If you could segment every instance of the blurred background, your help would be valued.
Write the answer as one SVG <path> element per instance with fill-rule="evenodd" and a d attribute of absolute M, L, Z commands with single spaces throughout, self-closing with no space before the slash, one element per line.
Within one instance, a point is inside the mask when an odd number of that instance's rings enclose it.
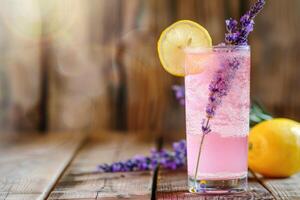
<path fill-rule="evenodd" d="M 156 43 L 160 33 L 164 28 L 179 19 L 195 20 L 207 28 L 213 39 L 214 45 L 224 40 L 224 19 L 230 17 L 239 18 L 254 1 L 242 0 L 45 0 L 0 0 L 0 132 L 23 131 L 62 131 L 66 130 L 87 131 L 108 129 L 137 131 L 158 134 L 184 131 L 184 109 L 178 105 L 171 90 L 171 85 L 183 83 L 183 79 L 172 77 L 161 68 L 156 51 Z M 299 65 L 300 51 L 299 47 L 300 43 L 300 0 L 269 0 L 262 14 L 257 17 L 254 31 L 249 38 L 252 51 L 252 67 L 251 90 L 252 99 L 258 100 L 266 109 L 275 116 L 289 117 L 300 121 L 300 69 Z"/>

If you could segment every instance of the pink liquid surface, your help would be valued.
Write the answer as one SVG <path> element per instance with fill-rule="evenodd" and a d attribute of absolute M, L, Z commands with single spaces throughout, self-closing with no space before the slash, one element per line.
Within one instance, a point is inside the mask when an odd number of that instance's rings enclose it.
<path fill-rule="evenodd" d="M 201 128 L 201 122 L 206 116 L 206 106 L 208 102 L 209 90 L 209 85 L 216 71 L 222 67 L 222 62 L 227 58 L 233 57 L 238 58 L 240 65 L 235 77 L 232 81 L 230 89 L 227 95 L 222 98 L 222 102 L 217 109 L 215 116 L 210 120 L 210 124 L 212 131 L 205 137 L 201 153 L 201 157 L 198 168 L 196 179 L 205 179 L 209 180 L 222 179 L 227 179 L 243 177 L 247 176 L 247 135 L 249 131 L 249 96 L 250 56 L 249 51 L 244 51 L 240 52 L 217 52 L 205 53 L 199 52 L 187 54 L 186 63 L 200 63 L 202 68 L 201 73 L 190 74 L 185 77 L 186 99 L 186 122 L 187 140 L 188 162 L 188 175 L 194 179 L 197 160 L 202 135 Z"/>

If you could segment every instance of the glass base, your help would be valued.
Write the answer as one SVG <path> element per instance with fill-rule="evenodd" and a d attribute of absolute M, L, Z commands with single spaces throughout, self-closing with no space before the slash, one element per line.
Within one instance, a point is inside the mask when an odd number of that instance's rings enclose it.
<path fill-rule="evenodd" d="M 194 193 L 206 193 L 204 194 L 211 193 L 221 194 L 228 193 L 236 193 L 245 192 L 247 189 L 247 176 L 243 177 L 231 179 L 217 180 L 198 180 L 194 181 L 194 178 L 188 177 L 188 182 L 189 192 Z"/>

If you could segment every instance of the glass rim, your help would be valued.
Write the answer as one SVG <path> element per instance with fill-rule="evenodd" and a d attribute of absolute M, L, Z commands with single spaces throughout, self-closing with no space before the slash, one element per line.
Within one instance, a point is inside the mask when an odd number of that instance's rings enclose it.
<path fill-rule="evenodd" d="M 193 53 L 204 52 L 208 50 L 219 49 L 228 49 L 245 50 L 250 50 L 250 45 L 214 45 L 210 47 L 202 47 L 198 46 L 192 47 L 186 47 L 184 50 L 185 53 Z"/>
<path fill-rule="evenodd" d="M 210 48 L 234 48 L 249 49 L 250 47 L 250 45 L 214 45 Z"/>

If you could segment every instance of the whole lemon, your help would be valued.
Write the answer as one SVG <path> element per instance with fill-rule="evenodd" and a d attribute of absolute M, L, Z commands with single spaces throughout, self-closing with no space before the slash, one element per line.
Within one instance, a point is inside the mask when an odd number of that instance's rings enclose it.
<path fill-rule="evenodd" d="M 278 118 L 262 122 L 253 127 L 250 132 L 249 137 L 249 149 L 248 160 L 250 169 L 263 175 L 269 177 L 285 177 L 290 176 L 300 171 L 300 125 L 298 122 L 288 119 L 282 118 Z"/>

